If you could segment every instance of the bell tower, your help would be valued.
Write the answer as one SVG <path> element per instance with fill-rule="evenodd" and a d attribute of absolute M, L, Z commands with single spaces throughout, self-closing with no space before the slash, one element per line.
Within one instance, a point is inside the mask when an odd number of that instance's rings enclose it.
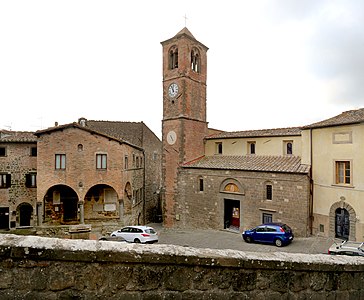
<path fill-rule="evenodd" d="M 178 225 L 179 216 L 176 212 L 176 206 L 178 202 L 178 170 L 180 165 L 204 155 L 204 138 L 207 133 L 206 108 L 207 51 L 209 49 L 204 45 L 195 39 L 191 32 L 185 27 L 173 37 L 165 41 L 161 42 L 163 49 L 163 109 L 162 132 L 163 153 L 162 155 L 163 205 L 164 225 L 167 227 Z"/>

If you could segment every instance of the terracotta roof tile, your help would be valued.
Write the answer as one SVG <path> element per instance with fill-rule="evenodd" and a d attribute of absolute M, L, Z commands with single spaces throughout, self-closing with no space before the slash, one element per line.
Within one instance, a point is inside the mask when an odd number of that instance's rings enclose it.
<path fill-rule="evenodd" d="M 272 129 L 252 130 L 242 131 L 228 132 L 224 132 L 216 134 L 206 137 L 206 139 L 212 139 L 229 138 L 260 137 L 282 136 L 297 136 L 301 135 L 301 128 L 299 127 L 292 127 L 288 128 L 280 128 Z"/>
<path fill-rule="evenodd" d="M 326 127 L 334 126 L 351 124 L 360 123 L 364 122 L 364 108 L 360 108 L 362 109 L 352 110 L 346 111 L 334 117 L 318 122 L 303 127 L 303 129 Z"/>
<path fill-rule="evenodd" d="M 206 156 L 198 160 L 183 165 L 183 167 L 190 168 L 216 169 L 229 170 L 259 171 L 290 173 L 299 173 L 306 174 L 310 171 L 310 166 L 301 164 L 301 160 L 300 157 L 294 156 L 261 156 L 257 155 L 237 156 L 229 156 L 218 155 L 214 156 Z"/>
<path fill-rule="evenodd" d="M 16 131 L 0 130 L 0 143 L 3 142 L 24 142 L 35 143 L 37 142 L 37 138 L 34 133 L 35 132 Z"/>

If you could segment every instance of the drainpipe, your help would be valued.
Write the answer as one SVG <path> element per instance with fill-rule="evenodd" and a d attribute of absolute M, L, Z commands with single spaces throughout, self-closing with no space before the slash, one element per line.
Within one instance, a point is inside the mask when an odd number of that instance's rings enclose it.
<path fill-rule="evenodd" d="M 310 172 L 310 190 L 309 217 L 309 225 L 310 235 L 314 234 L 313 233 L 313 202 L 314 190 L 313 171 L 313 148 L 312 133 L 313 129 L 311 127 L 310 130 L 310 161 L 311 165 Z"/>
<path fill-rule="evenodd" d="M 143 197 L 142 201 L 143 201 L 142 215 L 143 221 L 143 225 L 147 224 L 146 223 L 146 197 L 145 199 L 146 189 L 145 185 L 146 179 L 145 169 L 146 161 L 144 145 L 144 124 L 142 121 L 141 123 L 142 128 L 141 133 L 141 139 L 143 155 Z"/>

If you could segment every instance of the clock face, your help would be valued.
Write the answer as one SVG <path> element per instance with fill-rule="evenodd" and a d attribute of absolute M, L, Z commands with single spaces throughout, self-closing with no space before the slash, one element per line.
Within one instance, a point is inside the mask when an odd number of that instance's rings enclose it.
<path fill-rule="evenodd" d="M 168 144 L 172 145 L 176 142 L 177 136 L 175 132 L 176 131 L 169 131 L 167 134 L 167 140 Z"/>
<path fill-rule="evenodd" d="M 173 83 L 169 86 L 168 91 L 168 95 L 172 98 L 176 97 L 178 93 L 179 89 L 178 85 L 175 83 Z"/>

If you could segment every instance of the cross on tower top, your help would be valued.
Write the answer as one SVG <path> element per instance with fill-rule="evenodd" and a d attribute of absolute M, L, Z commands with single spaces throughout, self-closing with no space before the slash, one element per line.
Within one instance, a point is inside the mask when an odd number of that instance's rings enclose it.
<path fill-rule="evenodd" d="M 188 17 L 187 19 L 186 13 L 184 16 L 185 22 L 185 27 L 188 27 L 186 25 L 187 21 Z"/>

